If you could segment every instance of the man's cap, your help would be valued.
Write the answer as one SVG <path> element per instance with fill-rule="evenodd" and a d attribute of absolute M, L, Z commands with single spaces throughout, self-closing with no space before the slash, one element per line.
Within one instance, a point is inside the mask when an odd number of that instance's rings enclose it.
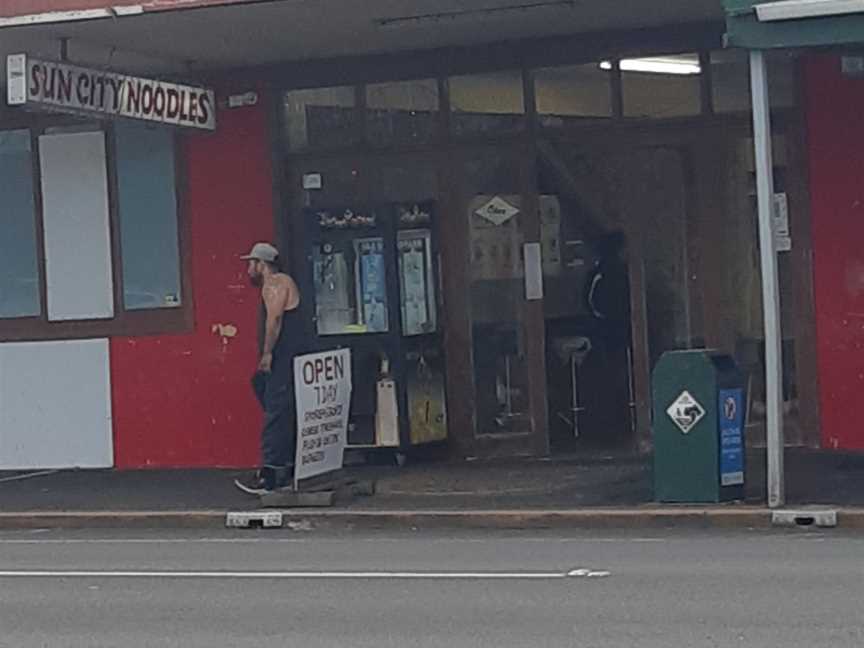
<path fill-rule="evenodd" d="M 265 242 L 259 242 L 254 245 L 249 253 L 240 258 L 244 260 L 252 260 L 252 259 L 269 263 L 275 263 L 279 257 L 279 253 L 276 247 L 269 243 Z"/>

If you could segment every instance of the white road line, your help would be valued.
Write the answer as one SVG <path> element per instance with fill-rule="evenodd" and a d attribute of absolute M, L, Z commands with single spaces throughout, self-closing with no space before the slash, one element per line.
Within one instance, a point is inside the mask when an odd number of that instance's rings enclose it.
<path fill-rule="evenodd" d="M 0 579 L 26 578 L 35 579 L 47 578 L 58 579 L 190 579 L 239 579 L 320 580 L 326 579 L 343 580 L 529 580 L 555 580 L 566 579 L 570 577 L 568 573 L 551 572 L 513 572 L 507 573 L 485 572 L 366 572 L 335 571 L 277 572 L 237 571 L 128 571 L 74 570 L 9 570 L 0 572 Z"/>
<path fill-rule="evenodd" d="M 585 568 L 578 568 L 570 571 L 567 575 L 574 578 L 606 578 L 610 576 L 611 572 L 604 570 L 593 570 Z"/>

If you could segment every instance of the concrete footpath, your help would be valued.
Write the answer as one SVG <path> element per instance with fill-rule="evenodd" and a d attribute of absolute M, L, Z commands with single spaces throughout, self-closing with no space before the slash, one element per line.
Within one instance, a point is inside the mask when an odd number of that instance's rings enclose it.
<path fill-rule="evenodd" d="M 369 465 L 347 469 L 349 476 L 376 481 L 375 495 L 336 502 L 335 507 L 277 510 L 280 525 L 302 530 L 312 528 L 582 528 L 635 527 L 656 528 L 685 525 L 698 528 L 765 527 L 771 524 L 772 514 L 764 506 L 764 454 L 757 451 L 749 455 L 747 501 L 713 506 L 679 506 L 653 504 L 651 459 L 595 455 L 591 457 L 453 463 L 439 462 L 410 464 L 402 469 L 391 465 Z M 253 512 L 262 510 L 257 499 L 245 495 L 232 486 L 235 478 L 248 473 L 234 470 L 173 470 L 169 471 L 47 471 L 40 473 L 0 473 L 0 528 L 146 527 L 213 528 L 225 525 L 227 512 Z M 864 528 L 864 456 L 794 450 L 787 451 L 787 492 L 790 509 L 838 510 L 838 524 L 846 528 Z"/>

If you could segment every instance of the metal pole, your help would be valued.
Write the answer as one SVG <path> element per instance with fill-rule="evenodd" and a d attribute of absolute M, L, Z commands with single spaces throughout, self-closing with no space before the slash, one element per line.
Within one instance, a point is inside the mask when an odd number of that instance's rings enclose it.
<path fill-rule="evenodd" d="M 762 287 L 766 374 L 767 478 L 768 506 L 772 508 L 783 506 L 785 499 L 784 474 L 784 447 L 782 409 L 783 400 L 782 387 L 782 358 L 780 308 L 777 257 L 773 223 L 774 193 L 771 122 L 765 60 L 763 51 L 750 51 L 750 62 L 756 175 Z"/>

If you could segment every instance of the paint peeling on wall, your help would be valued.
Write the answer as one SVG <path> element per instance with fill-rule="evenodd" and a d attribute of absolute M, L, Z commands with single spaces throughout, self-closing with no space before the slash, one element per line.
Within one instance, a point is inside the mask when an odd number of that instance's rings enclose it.
<path fill-rule="evenodd" d="M 238 328 L 231 324 L 213 324 L 211 328 L 211 332 L 221 337 L 223 345 L 228 345 L 229 341 L 238 336 Z"/>

